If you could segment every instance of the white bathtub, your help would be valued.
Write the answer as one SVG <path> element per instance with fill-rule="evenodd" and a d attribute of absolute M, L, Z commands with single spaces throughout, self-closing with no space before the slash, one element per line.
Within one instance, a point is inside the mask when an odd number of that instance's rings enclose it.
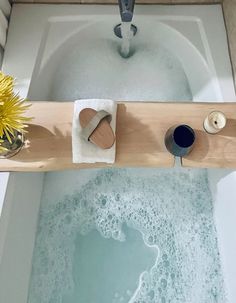
<path fill-rule="evenodd" d="M 15 76 L 18 80 L 17 88 L 24 97 L 28 95 L 34 100 L 67 99 L 79 97 L 72 92 L 56 95 L 54 87 L 59 89 L 60 81 L 54 77 L 58 67 L 64 59 L 68 61 L 68 54 L 75 38 L 85 42 L 86 36 L 96 31 L 96 23 L 102 24 L 104 19 L 110 25 L 119 23 L 118 10 L 117 6 L 29 5 L 15 5 L 12 14 L 3 66 L 4 71 Z M 134 23 L 141 29 L 143 24 L 153 22 L 157 26 L 156 31 L 163 46 L 170 51 L 174 53 L 187 77 L 193 101 L 236 101 L 225 31 L 224 23 L 220 6 L 136 6 Z M 37 222 L 38 213 L 43 187 L 44 173 L 11 173 L 7 185 L 3 208 L 0 223 L 0 302 L 15 303 L 26 303 L 31 269 L 31 265 Z M 236 173 L 230 170 L 208 170 L 209 181 L 214 201 L 214 211 L 225 282 L 230 303 L 236 302 L 236 265 L 235 261 L 236 249 L 236 236 L 235 230 L 236 207 L 235 203 L 236 195 Z M 104 31 L 99 31 L 98 25 L 96 35 L 102 35 Z M 1 182 L 1 191 L 5 186 Z M 7 174 L 1 178 L 6 180 Z M 154 99 L 159 99 L 157 94 Z"/>

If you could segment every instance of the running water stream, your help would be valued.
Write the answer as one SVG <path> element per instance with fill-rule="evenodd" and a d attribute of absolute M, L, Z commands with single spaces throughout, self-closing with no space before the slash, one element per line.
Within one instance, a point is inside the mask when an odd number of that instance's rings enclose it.
<path fill-rule="evenodd" d="M 122 39 L 121 52 L 121 56 L 125 58 L 128 58 L 130 54 L 130 48 L 131 40 L 133 36 L 133 33 L 131 29 L 131 22 L 122 22 L 121 25 L 121 33 Z"/>

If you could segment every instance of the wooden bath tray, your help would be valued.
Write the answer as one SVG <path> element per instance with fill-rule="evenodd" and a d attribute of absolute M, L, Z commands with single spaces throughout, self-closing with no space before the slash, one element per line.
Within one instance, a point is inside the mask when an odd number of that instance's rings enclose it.
<path fill-rule="evenodd" d="M 29 127 L 29 132 L 26 136 L 27 141 L 25 147 L 15 156 L 9 159 L 0 159 L 0 171 L 44 171 L 85 168 L 106 167 L 114 166 L 119 167 L 174 167 L 174 157 L 167 152 L 164 143 L 164 138 L 166 130 L 171 126 L 177 124 L 188 124 L 195 129 L 197 137 L 195 148 L 187 157 L 182 159 L 183 166 L 190 167 L 217 167 L 236 168 L 236 103 L 145 103 L 133 102 L 119 103 L 117 112 L 116 153 L 116 161 L 114 165 L 109 165 L 104 163 L 90 164 L 72 164 L 71 134 L 73 109 L 73 102 L 34 102 L 27 114 L 34 117 L 33 123 Z M 216 135 L 210 135 L 204 132 L 202 125 L 205 117 L 213 110 L 219 110 L 225 113 L 228 119 L 227 125 L 223 131 Z"/>

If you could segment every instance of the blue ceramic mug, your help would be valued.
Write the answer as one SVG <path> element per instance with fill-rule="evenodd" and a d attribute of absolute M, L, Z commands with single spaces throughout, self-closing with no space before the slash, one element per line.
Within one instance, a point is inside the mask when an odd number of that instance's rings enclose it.
<path fill-rule="evenodd" d="M 192 150 L 195 140 L 195 133 L 193 129 L 190 126 L 186 125 L 177 125 L 179 126 L 174 126 L 169 129 L 166 133 L 165 138 L 165 144 L 168 151 L 175 156 L 182 157 L 188 154 Z"/>

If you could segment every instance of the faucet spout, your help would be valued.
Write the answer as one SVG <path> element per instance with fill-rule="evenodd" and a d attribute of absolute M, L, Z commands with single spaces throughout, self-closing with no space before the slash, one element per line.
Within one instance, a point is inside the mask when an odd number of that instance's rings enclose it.
<path fill-rule="evenodd" d="M 137 27 L 131 23 L 133 16 L 135 1 L 136 0 L 118 0 L 119 5 L 120 15 L 122 23 L 118 24 L 114 27 L 114 32 L 117 37 L 122 38 L 123 36 L 122 32 L 122 28 L 123 28 L 123 32 L 126 27 L 127 24 L 129 27 L 129 31 L 131 31 L 134 37 L 136 35 L 137 31 Z M 130 23 L 130 27 L 129 25 L 128 23 Z"/>
<path fill-rule="evenodd" d="M 120 13 L 121 18 L 122 22 L 130 22 L 132 21 L 134 8 L 135 0 L 118 0 L 119 3 Z"/>

